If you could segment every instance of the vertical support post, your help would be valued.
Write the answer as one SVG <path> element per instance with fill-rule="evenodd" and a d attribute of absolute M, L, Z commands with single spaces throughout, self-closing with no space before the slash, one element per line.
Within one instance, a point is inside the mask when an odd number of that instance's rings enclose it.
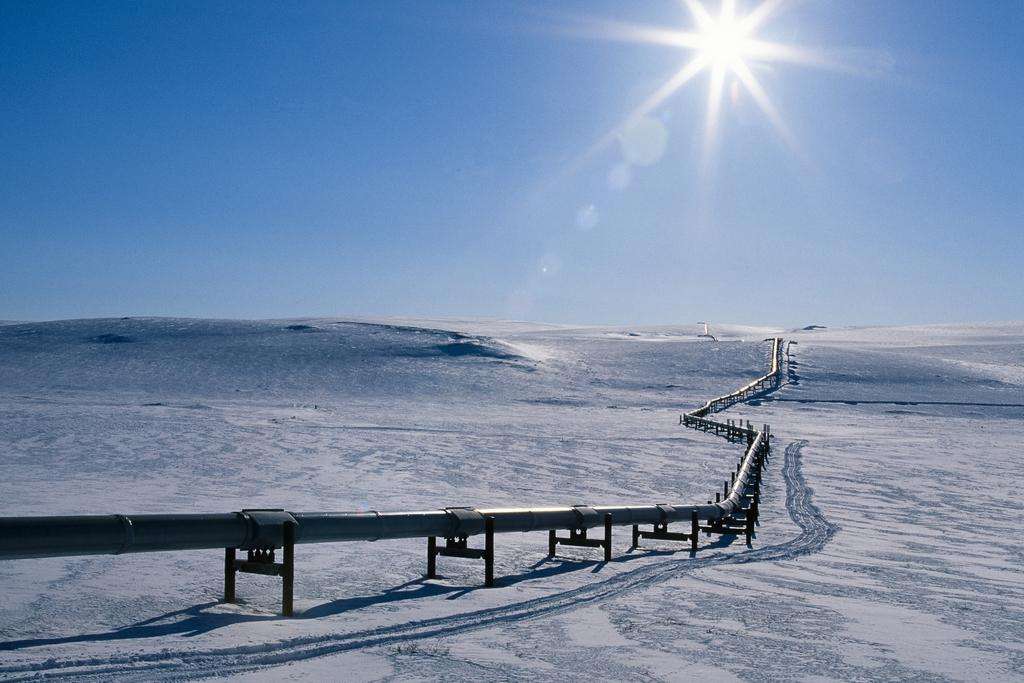
<path fill-rule="evenodd" d="M 229 603 L 234 603 L 236 598 L 236 570 L 235 568 L 236 548 L 225 548 L 224 575 L 224 602 Z"/>
<path fill-rule="evenodd" d="M 556 531 L 553 529 L 549 531 L 548 546 L 548 557 L 554 557 L 556 553 L 556 548 L 557 542 Z"/>
<path fill-rule="evenodd" d="M 487 516 L 485 519 L 485 587 L 494 587 L 494 516 Z"/>
<path fill-rule="evenodd" d="M 282 582 L 282 615 L 288 617 L 293 616 L 294 574 L 294 553 L 295 537 L 297 524 L 292 521 L 286 521 L 283 526 L 283 562 L 281 570 Z"/>
<path fill-rule="evenodd" d="M 432 579 L 436 577 L 436 559 L 437 551 L 436 547 L 437 543 L 437 537 L 433 536 L 429 536 L 427 542 L 427 569 L 426 578 Z"/>
<path fill-rule="evenodd" d="M 639 525 L 635 524 L 632 527 L 632 543 L 631 548 L 637 548 L 639 540 Z"/>
<path fill-rule="evenodd" d="M 723 487 L 723 499 L 727 499 L 729 494 L 729 482 L 725 480 Z"/>
<path fill-rule="evenodd" d="M 695 509 L 691 511 L 691 532 L 690 536 L 691 544 L 691 550 L 696 552 L 698 545 L 699 523 L 697 510 Z"/>
<path fill-rule="evenodd" d="M 605 513 L 604 518 L 604 529 L 605 533 L 604 546 L 604 562 L 610 562 L 612 558 L 612 517 L 611 513 Z"/>
<path fill-rule="evenodd" d="M 745 531 L 746 542 L 747 546 L 752 546 L 752 539 L 754 531 L 754 518 L 749 509 L 746 516 Z"/>
<path fill-rule="evenodd" d="M 715 503 L 719 503 L 721 499 L 721 494 L 718 492 L 716 492 L 715 497 Z"/>

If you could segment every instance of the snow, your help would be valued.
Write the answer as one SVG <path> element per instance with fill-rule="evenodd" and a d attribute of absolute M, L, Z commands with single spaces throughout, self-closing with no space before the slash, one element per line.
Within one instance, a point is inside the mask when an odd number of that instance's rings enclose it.
<path fill-rule="evenodd" d="M 544 534 L 498 535 L 495 589 L 483 589 L 481 563 L 439 557 L 440 580 L 423 581 L 426 542 L 415 540 L 298 546 L 295 619 L 278 617 L 279 581 L 240 574 L 238 605 L 219 605 L 222 553 L 207 551 L 0 562 L 0 679 L 52 675 L 144 680 L 226 676 L 247 679 L 644 679 L 1024 679 L 1024 583 L 1018 521 L 1022 513 L 1019 433 L 1024 413 L 1024 324 L 797 330 L 711 325 L 718 342 L 696 339 L 703 326 L 576 327 L 489 320 L 322 319 L 237 321 L 132 318 L 4 324 L 0 329 L 0 515 L 228 510 L 280 506 L 290 510 L 429 509 L 443 506 L 646 503 L 706 500 L 741 455 L 741 447 L 677 425 L 678 415 L 763 373 L 771 334 L 794 340 L 785 386 L 768 397 L 729 409 L 724 416 L 770 423 L 776 436 L 754 546 L 706 537 L 696 557 L 670 543 L 628 553 L 628 528 L 616 529 L 614 561 L 601 564 L 598 550 L 566 549 L 549 562 Z"/>

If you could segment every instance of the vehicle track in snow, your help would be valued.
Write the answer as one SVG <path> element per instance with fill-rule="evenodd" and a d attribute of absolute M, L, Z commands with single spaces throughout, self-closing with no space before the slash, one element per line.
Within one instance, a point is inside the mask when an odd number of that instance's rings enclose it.
<path fill-rule="evenodd" d="M 826 519 L 813 501 L 813 489 L 808 486 L 802 471 L 801 452 L 807 441 L 795 441 L 786 446 L 782 472 L 786 487 L 785 509 L 800 531 L 796 536 L 784 542 L 738 553 L 715 552 L 694 558 L 676 558 L 650 564 L 553 595 L 523 601 L 499 607 L 347 633 L 288 638 L 272 643 L 207 650 L 166 650 L 150 653 L 90 658 L 49 659 L 45 661 L 0 667 L 0 677 L 15 680 L 62 677 L 164 680 L 231 675 L 344 652 L 392 645 L 419 640 L 444 637 L 510 623 L 529 621 L 575 610 L 678 577 L 683 573 L 724 565 L 789 560 L 819 552 L 838 531 L 838 527 Z"/>

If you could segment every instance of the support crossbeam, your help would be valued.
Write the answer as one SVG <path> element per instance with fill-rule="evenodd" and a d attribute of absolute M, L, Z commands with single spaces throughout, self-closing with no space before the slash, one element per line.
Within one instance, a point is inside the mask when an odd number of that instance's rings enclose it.
<path fill-rule="evenodd" d="M 224 567 L 224 603 L 236 603 L 236 578 L 238 572 L 271 576 L 278 576 L 282 578 L 282 615 L 292 617 L 293 611 L 294 577 L 294 549 L 297 524 L 293 521 L 285 521 L 282 527 L 282 546 L 283 555 L 281 564 L 275 561 L 275 547 L 260 547 L 248 549 L 246 559 L 240 560 L 236 558 L 237 548 L 226 548 Z"/>
<path fill-rule="evenodd" d="M 664 521 L 654 524 L 651 531 L 641 530 L 639 525 L 632 525 L 632 548 L 637 548 L 641 539 L 666 541 L 691 542 L 691 551 L 696 551 L 698 547 L 699 532 L 700 530 L 698 516 L 696 511 L 691 511 L 691 528 L 689 533 L 671 532 L 668 527 L 668 522 Z"/>
<path fill-rule="evenodd" d="M 429 536 L 427 540 L 427 569 L 426 578 L 431 579 L 438 578 L 436 560 L 437 556 L 453 557 L 467 559 L 483 559 L 485 563 L 485 587 L 493 587 L 494 583 L 494 519 L 491 515 L 484 518 L 485 547 L 481 549 L 468 547 L 468 536 L 445 537 L 445 546 L 438 548 L 436 536 Z"/>
<path fill-rule="evenodd" d="M 555 557 L 558 545 L 583 547 L 604 548 L 604 561 L 609 562 L 612 558 L 612 516 L 608 512 L 604 516 L 604 539 L 588 538 L 587 529 L 582 527 L 570 529 L 570 535 L 566 537 L 558 536 L 555 529 L 549 530 L 549 548 L 548 557 Z"/>

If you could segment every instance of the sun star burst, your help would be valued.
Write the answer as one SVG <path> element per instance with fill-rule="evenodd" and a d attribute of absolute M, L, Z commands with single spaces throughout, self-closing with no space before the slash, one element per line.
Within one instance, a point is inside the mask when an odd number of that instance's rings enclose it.
<path fill-rule="evenodd" d="M 709 83 L 702 167 L 707 170 L 716 143 L 726 81 L 730 78 L 746 91 L 790 150 L 802 157 L 795 139 L 754 72 L 753 66 L 774 62 L 783 62 L 814 66 L 826 66 L 826 59 L 811 50 L 759 39 L 756 31 L 785 4 L 785 0 L 764 0 L 745 15 L 737 14 L 735 0 L 722 0 L 714 14 L 700 0 L 679 0 L 689 12 L 693 26 L 685 31 L 604 21 L 587 21 L 581 33 L 600 39 L 669 46 L 690 52 L 690 58 L 659 87 L 630 112 L 624 120 L 595 143 L 574 167 L 614 142 L 689 82 L 704 72 L 709 72 Z"/>

